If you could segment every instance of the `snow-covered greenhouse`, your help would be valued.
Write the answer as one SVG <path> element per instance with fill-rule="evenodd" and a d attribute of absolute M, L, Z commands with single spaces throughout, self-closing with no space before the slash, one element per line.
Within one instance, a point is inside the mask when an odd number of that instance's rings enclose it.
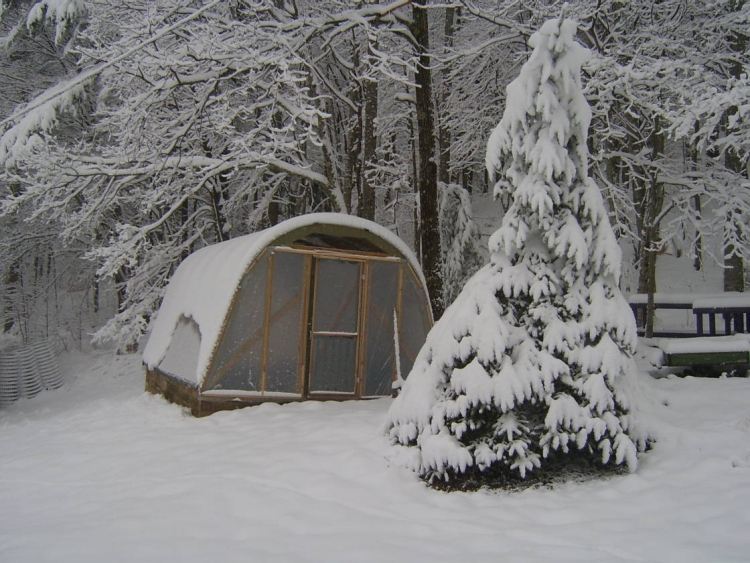
<path fill-rule="evenodd" d="M 406 244 L 390 231 L 370 221 L 341 214 L 321 213 L 290 219 L 268 229 L 203 248 L 190 256 L 179 266 L 169 284 L 144 352 L 147 391 L 162 394 L 169 400 L 189 407 L 195 416 L 266 401 L 283 402 L 311 399 L 335 400 L 390 396 L 394 380 L 408 373 L 433 321 L 420 265 Z"/>

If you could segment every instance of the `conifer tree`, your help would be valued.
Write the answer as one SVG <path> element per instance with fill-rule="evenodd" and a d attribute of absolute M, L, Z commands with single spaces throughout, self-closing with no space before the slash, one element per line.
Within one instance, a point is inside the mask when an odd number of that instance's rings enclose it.
<path fill-rule="evenodd" d="M 627 391 L 637 372 L 632 356 L 636 339 L 634 318 L 618 287 L 621 257 L 598 187 L 588 174 L 587 132 L 592 113 L 582 93 L 580 68 L 588 52 L 574 40 L 576 22 L 560 18 L 546 22 L 528 41 L 533 51 L 517 77 L 508 87 L 505 112 L 488 143 L 486 162 L 497 196 L 509 194 L 512 202 L 499 228 L 490 239 L 491 263 L 477 273 L 431 332 L 400 395 L 389 410 L 389 431 L 392 442 L 407 449 L 418 475 L 431 482 L 495 484 L 526 477 L 544 467 L 558 468 L 570 462 L 636 468 L 638 449 L 646 442 L 635 433 Z"/>

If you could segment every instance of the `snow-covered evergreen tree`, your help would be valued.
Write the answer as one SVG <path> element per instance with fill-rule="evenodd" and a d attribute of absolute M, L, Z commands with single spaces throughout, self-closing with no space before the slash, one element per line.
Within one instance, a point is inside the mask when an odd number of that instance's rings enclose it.
<path fill-rule="evenodd" d="M 507 91 L 507 103 L 503 117 L 489 139 L 486 162 L 497 195 L 509 194 L 513 202 L 490 241 L 491 263 L 478 272 L 432 330 L 401 393 L 389 411 L 390 440 L 412 454 L 411 462 L 421 477 L 429 481 L 499 483 L 572 460 L 636 469 L 638 449 L 646 444 L 634 428 L 627 391 L 637 373 L 632 357 L 636 338 L 634 318 L 618 287 L 621 257 L 598 187 L 588 174 L 587 136 L 591 113 L 581 89 L 580 67 L 588 51 L 574 41 L 576 22 L 560 18 L 546 22 L 528 41 L 533 53 Z"/>
<path fill-rule="evenodd" d="M 479 234 L 477 226 L 472 217 L 470 194 L 462 186 L 455 184 L 439 184 L 440 189 L 439 211 L 441 244 L 441 266 L 443 281 L 443 303 L 444 307 L 452 303 L 467 281 L 482 265 L 483 261 L 478 249 L 479 243 Z"/>

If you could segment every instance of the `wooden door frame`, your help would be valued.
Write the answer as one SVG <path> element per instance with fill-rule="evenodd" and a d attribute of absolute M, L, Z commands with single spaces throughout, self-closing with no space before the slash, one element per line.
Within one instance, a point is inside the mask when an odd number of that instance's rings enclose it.
<path fill-rule="evenodd" d="M 259 397 L 273 398 L 282 395 L 266 391 L 268 376 L 268 353 L 270 334 L 270 323 L 274 276 L 274 253 L 291 253 L 304 255 L 301 291 L 302 302 L 298 338 L 297 394 L 301 399 L 336 400 L 351 398 L 362 399 L 366 381 L 365 367 L 367 343 L 367 311 L 371 278 L 369 265 L 373 262 L 392 262 L 400 264 L 399 270 L 397 294 L 397 314 L 399 325 L 401 320 L 403 278 L 405 274 L 404 269 L 408 264 L 402 257 L 390 255 L 293 245 L 268 247 L 267 261 L 266 284 L 264 298 L 263 340 L 261 352 L 261 368 Z M 344 392 L 310 392 L 310 382 L 313 330 L 317 265 L 320 259 L 356 262 L 360 264 L 358 295 L 356 348 L 355 357 L 354 391 L 350 393 Z"/>
<path fill-rule="evenodd" d="M 364 343 L 363 336 L 364 312 L 362 308 L 365 283 L 363 276 L 367 261 L 362 255 L 354 257 L 341 255 L 337 256 L 321 255 L 314 255 L 311 270 L 313 274 L 309 294 L 312 304 L 309 310 L 311 315 L 308 325 L 308 358 L 306 376 L 308 390 L 307 397 L 318 398 L 322 396 L 333 396 L 351 398 L 359 398 L 360 367 L 360 355 Z M 316 317 L 319 268 L 322 260 L 355 263 L 359 266 L 356 280 L 357 286 L 356 329 L 355 333 L 345 332 L 340 333 L 323 331 L 319 333 L 314 330 Z M 315 335 L 334 336 L 338 334 L 343 337 L 353 337 L 355 341 L 353 384 L 352 391 L 311 391 L 311 385 L 312 369 L 314 362 L 312 345 Z"/>

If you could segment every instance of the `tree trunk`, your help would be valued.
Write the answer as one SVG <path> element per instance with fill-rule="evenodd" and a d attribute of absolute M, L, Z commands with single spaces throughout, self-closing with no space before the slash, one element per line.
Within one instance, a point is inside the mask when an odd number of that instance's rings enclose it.
<path fill-rule="evenodd" d="M 450 160 L 450 148 L 451 138 L 449 128 L 445 118 L 439 116 L 439 141 L 440 153 L 438 173 L 438 177 L 440 181 L 446 184 L 450 183 L 450 172 L 449 168 Z M 452 47 L 455 30 L 455 7 L 447 7 L 445 14 L 444 39 L 446 50 Z M 441 88 L 440 105 L 443 110 L 448 106 L 447 98 L 451 87 L 450 81 L 444 68 L 442 73 Z"/>
<path fill-rule="evenodd" d="M 375 188 L 368 175 L 376 160 L 377 138 L 375 128 L 375 123 L 378 111 L 378 82 L 372 77 L 367 76 L 367 63 L 361 65 L 358 46 L 353 54 L 354 68 L 365 75 L 358 80 L 360 93 L 359 100 L 359 107 L 358 130 L 359 139 L 356 145 L 359 150 L 356 156 L 359 164 L 357 180 L 358 194 L 358 200 L 357 215 L 366 219 L 375 220 Z M 368 38 L 367 51 L 368 56 L 374 55 L 373 47 Z M 376 3 L 372 0 L 366 0 L 357 4 L 359 6 Z"/>
<path fill-rule="evenodd" d="M 410 145 L 411 149 L 411 162 L 412 168 L 411 172 L 415 189 L 415 196 L 412 214 L 413 222 L 413 237 L 415 250 L 420 263 L 423 263 L 420 236 L 419 205 L 419 196 L 418 192 L 417 179 L 419 175 L 418 170 L 418 160 L 416 134 L 416 123 L 415 116 L 411 115 L 409 121 L 409 134 L 411 141 Z"/>
<path fill-rule="evenodd" d="M 697 227 L 694 235 L 692 252 L 693 256 L 693 266 L 696 271 L 702 270 L 703 260 L 703 244 L 702 235 L 699 229 Z M 702 212 L 702 204 L 700 195 L 696 194 L 692 198 L 693 211 L 697 220 L 700 221 Z"/>
<path fill-rule="evenodd" d="M 723 250 L 724 260 L 724 276 L 723 283 L 724 291 L 732 291 L 743 292 L 745 288 L 743 250 L 735 245 L 735 241 L 739 239 L 739 235 L 742 228 L 740 223 L 743 219 L 742 213 L 736 210 L 731 210 L 725 222 L 725 241 Z M 725 167 L 741 176 L 747 176 L 747 168 L 743 164 L 741 156 L 735 148 L 731 147 L 725 152 Z M 747 44 L 747 35 L 737 32 L 730 32 L 729 43 L 732 51 L 739 54 L 745 51 Z M 740 79 L 744 69 L 741 61 L 738 55 L 731 69 L 731 76 L 736 79 Z M 744 0 L 733 0 L 732 7 L 738 11 L 744 6 Z M 738 109 L 735 105 L 726 112 L 727 123 L 729 117 L 738 113 Z"/>
<path fill-rule="evenodd" d="M 12 329 L 16 321 L 14 311 L 15 309 L 12 297 L 15 295 L 16 299 L 20 293 L 19 288 L 20 277 L 19 272 L 19 265 L 17 260 L 14 260 L 6 271 L 4 281 L 5 291 L 3 294 L 3 331 L 8 332 Z"/>
<path fill-rule="evenodd" d="M 695 232 L 693 238 L 691 251 L 693 259 L 693 266 L 696 271 L 701 271 L 703 262 L 703 245 L 702 234 L 699 225 L 701 220 L 702 208 L 702 203 L 700 193 L 691 197 L 691 202 L 693 213 Z M 688 169 L 697 173 L 700 165 L 700 155 L 697 140 L 688 143 L 687 149 L 688 157 Z M 696 133 L 700 130 L 700 125 L 697 121 L 694 127 L 694 132 Z"/>
<path fill-rule="evenodd" d="M 438 217 L 438 199 L 434 120 L 432 100 L 432 80 L 430 67 L 428 14 L 424 6 L 412 5 L 413 22 L 411 30 L 415 40 L 419 60 L 415 77 L 416 91 L 416 103 L 418 146 L 418 176 L 417 180 L 420 204 L 420 235 L 422 255 L 422 265 L 427 284 L 434 318 L 439 318 L 443 312 L 440 255 L 440 241 Z"/>
<path fill-rule="evenodd" d="M 126 308 L 127 295 L 126 284 L 131 275 L 130 269 L 124 266 L 115 273 L 114 280 L 116 285 L 117 305 L 118 312 L 123 312 Z M 131 342 L 118 343 L 116 354 L 120 355 L 125 354 L 131 354 L 137 352 L 138 346 L 138 341 L 129 341 Z"/>
<path fill-rule="evenodd" d="M 644 327 L 644 336 L 648 338 L 653 337 L 655 309 L 654 295 L 656 291 L 656 253 L 650 249 L 648 245 L 653 244 L 653 234 L 649 233 L 647 239 L 642 242 L 642 258 L 640 263 L 638 292 L 647 294 L 647 305 L 645 311 L 645 318 L 638 318 L 638 324 Z"/>
<path fill-rule="evenodd" d="M 645 320 L 642 319 L 646 337 L 653 337 L 655 307 L 654 302 L 654 294 L 656 290 L 656 263 L 661 244 L 659 230 L 658 217 L 662 209 L 664 201 L 664 187 L 655 170 L 649 173 L 649 179 L 636 190 L 636 208 L 639 212 L 639 232 L 641 240 L 639 255 L 640 259 L 639 280 L 638 292 L 648 294 Z M 650 141 L 652 149 L 652 162 L 657 160 L 665 151 L 665 138 L 659 118 L 655 116 Z"/>
<path fill-rule="evenodd" d="M 362 170 L 361 193 L 358 210 L 358 216 L 368 219 L 373 220 L 375 216 L 375 188 L 368 176 L 368 174 L 376 159 L 377 138 L 375 130 L 375 124 L 378 108 L 378 82 L 370 79 L 363 79 L 363 86 L 364 110 L 362 131 L 363 137 Z"/>
<path fill-rule="evenodd" d="M 363 132 L 363 103 L 361 97 L 361 90 L 358 86 L 354 85 L 351 95 L 351 100 L 357 108 L 355 124 L 351 129 L 348 138 L 348 145 L 346 179 L 345 196 L 346 204 L 349 210 L 353 210 L 352 201 L 352 196 L 355 191 L 361 195 L 362 150 Z M 354 68 L 359 68 L 360 62 L 359 51 L 359 47 L 355 45 L 352 56 Z M 360 200 L 358 203 L 358 211 L 362 203 Z"/>
<path fill-rule="evenodd" d="M 742 213 L 736 210 L 726 217 L 725 228 L 725 241 L 723 249 L 724 260 L 723 281 L 723 291 L 743 292 L 745 288 L 744 271 L 744 263 L 741 249 L 736 246 L 734 241 L 739 238 L 739 232 L 742 227 L 738 224 L 742 219 Z M 741 176 L 744 172 L 741 160 L 737 151 L 732 148 L 725 153 L 725 164 L 727 168 Z"/>

